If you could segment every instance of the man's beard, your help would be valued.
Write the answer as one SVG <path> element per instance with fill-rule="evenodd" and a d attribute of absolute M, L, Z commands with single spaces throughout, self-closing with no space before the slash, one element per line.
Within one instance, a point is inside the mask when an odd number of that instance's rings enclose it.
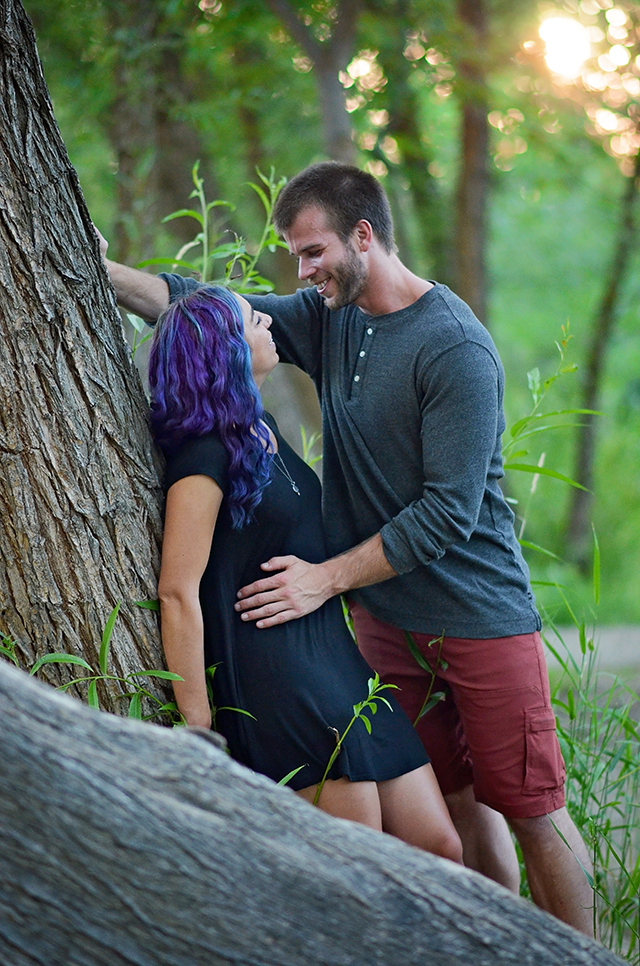
<path fill-rule="evenodd" d="M 329 309 L 336 310 L 355 302 L 362 292 L 366 283 L 367 273 L 352 243 L 348 243 L 345 247 L 345 259 L 330 273 L 336 289 L 336 294 L 325 299 L 325 303 Z"/>

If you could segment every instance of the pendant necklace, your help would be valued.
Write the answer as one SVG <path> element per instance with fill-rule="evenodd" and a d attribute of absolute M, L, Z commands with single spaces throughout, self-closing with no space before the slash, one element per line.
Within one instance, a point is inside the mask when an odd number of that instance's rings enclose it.
<path fill-rule="evenodd" d="M 274 452 L 273 457 L 276 466 L 285 477 L 287 479 L 296 495 L 300 496 L 301 492 L 293 478 L 291 476 L 279 452 Z"/>

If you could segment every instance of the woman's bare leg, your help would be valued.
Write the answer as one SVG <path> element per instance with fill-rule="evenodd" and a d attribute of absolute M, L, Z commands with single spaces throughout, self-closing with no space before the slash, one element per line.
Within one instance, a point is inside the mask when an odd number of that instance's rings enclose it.
<path fill-rule="evenodd" d="M 380 801 L 378 793 L 378 787 L 374 781 L 351 782 L 346 776 L 335 780 L 327 780 L 323 787 L 318 804 L 319 808 L 335 817 L 351 820 L 381 831 L 382 827 Z M 315 797 L 317 784 L 297 791 L 298 795 L 312 803 Z"/>
<path fill-rule="evenodd" d="M 392 780 L 378 783 L 378 790 L 382 814 L 382 830 L 410 844 L 455 862 L 462 863 L 462 844 L 453 824 L 432 767 L 428 764 Z"/>

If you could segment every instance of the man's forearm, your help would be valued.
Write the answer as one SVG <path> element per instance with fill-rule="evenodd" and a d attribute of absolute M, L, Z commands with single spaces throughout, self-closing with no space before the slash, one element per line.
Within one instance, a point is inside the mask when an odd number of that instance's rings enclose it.
<path fill-rule="evenodd" d="M 378 533 L 360 545 L 321 564 L 311 564 L 294 556 L 274 557 L 261 565 L 264 571 L 273 571 L 272 575 L 261 579 L 240 589 L 235 609 L 243 620 L 255 620 L 259 628 L 268 627 L 311 613 L 332 597 L 360 587 L 380 582 L 396 576 L 396 572 L 385 557 L 381 537 Z"/>
<path fill-rule="evenodd" d="M 105 263 L 112 283 L 116 292 L 118 303 L 127 310 L 148 321 L 155 322 L 162 313 L 169 305 L 169 289 L 167 283 L 161 278 L 118 263 L 105 258 Z"/>
<path fill-rule="evenodd" d="M 350 550 L 328 560 L 318 566 L 324 573 L 329 592 L 326 597 L 338 595 L 354 589 L 384 581 L 398 575 L 385 557 L 381 536 L 377 534 Z"/>

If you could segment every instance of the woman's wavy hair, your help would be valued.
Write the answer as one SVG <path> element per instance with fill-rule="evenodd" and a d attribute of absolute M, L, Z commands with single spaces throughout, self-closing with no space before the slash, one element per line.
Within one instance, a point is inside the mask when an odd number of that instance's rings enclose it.
<path fill-rule="evenodd" d="M 149 381 L 151 396 L 150 423 L 156 442 L 168 456 L 172 455 L 184 441 L 215 431 L 228 451 L 230 459 L 228 471 L 229 489 L 227 496 L 233 527 L 240 528 L 250 520 L 268 482 L 270 473 L 269 435 L 261 419 L 263 412 L 262 402 L 252 374 L 250 349 L 243 336 L 243 322 L 239 301 L 232 292 L 219 286 L 205 285 L 190 294 L 179 298 L 160 316 L 154 333 L 149 364 Z"/>

